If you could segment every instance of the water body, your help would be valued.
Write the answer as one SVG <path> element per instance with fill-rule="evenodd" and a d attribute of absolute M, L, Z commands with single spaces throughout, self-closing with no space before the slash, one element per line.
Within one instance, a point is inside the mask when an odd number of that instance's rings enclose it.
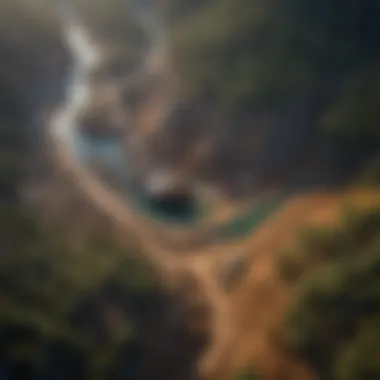
<path fill-rule="evenodd" d="M 57 133 L 71 148 L 79 163 L 85 166 L 90 170 L 101 167 L 102 171 L 108 174 L 102 179 L 111 182 L 114 187 L 130 201 L 132 199 L 134 206 L 140 211 L 166 222 L 184 223 L 190 226 L 198 224 L 207 214 L 207 210 L 199 201 L 192 205 L 184 205 L 189 208 L 187 213 L 183 214 L 179 206 L 176 212 L 174 203 L 170 213 L 165 213 L 162 208 L 165 202 L 152 202 L 137 188 L 132 187 L 129 177 L 128 162 L 121 139 L 115 138 L 92 138 L 80 133 L 77 123 L 77 114 L 90 95 L 88 79 L 90 71 L 100 60 L 100 54 L 79 22 L 78 23 L 66 8 L 62 14 L 65 27 L 65 35 L 67 43 L 73 55 L 74 63 L 71 74 L 71 79 L 68 84 L 66 97 L 67 101 L 57 123 Z M 231 222 L 220 227 L 220 234 L 226 238 L 236 238 L 250 233 L 265 219 L 274 212 L 283 201 L 283 196 L 266 198 L 248 210 Z M 164 36 L 159 26 L 152 21 L 153 17 L 150 13 L 144 14 L 143 10 L 139 8 L 138 13 L 144 16 L 142 20 L 145 27 L 154 37 L 150 54 L 155 54 L 154 50 L 164 43 Z"/>
<path fill-rule="evenodd" d="M 78 20 L 70 14 L 69 9 L 65 8 L 62 12 L 66 41 L 72 53 L 74 62 L 66 91 L 66 105 L 59 116 L 56 133 L 72 150 L 80 164 L 91 170 L 97 172 L 117 190 L 129 200 L 133 199 L 133 203 L 140 211 L 169 222 L 197 223 L 200 215 L 198 205 L 191 206 L 185 202 L 182 211 L 179 202 L 174 202 L 168 209 L 170 213 L 165 213 L 165 202 L 150 202 L 149 198 L 144 196 L 140 189 L 133 188 L 129 177 L 128 162 L 122 138 L 95 138 L 81 133 L 78 124 L 78 115 L 83 105 L 88 101 L 91 94 L 88 80 L 90 72 L 100 61 L 100 54 L 96 46 L 92 44 L 88 35 Z M 152 16 L 148 14 L 143 20 L 145 27 L 151 26 L 156 39 L 160 34 L 156 25 L 151 22 Z M 155 54 L 154 49 L 158 41 L 152 44 L 152 51 L 148 54 Z M 162 42 L 162 37 L 158 39 Z"/>

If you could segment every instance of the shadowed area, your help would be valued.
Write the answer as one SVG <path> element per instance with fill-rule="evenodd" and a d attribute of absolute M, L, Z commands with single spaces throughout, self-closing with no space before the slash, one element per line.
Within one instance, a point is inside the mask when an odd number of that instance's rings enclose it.
<path fill-rule="evenodd" d="M 172 219 L 179 220 L 184 220 L 193 219 L 196 214 L 196 203 L 193 197 L 186 193 L 166 193 L 168 194 L 153 195 L 148 198 L 149 205 L 154 211 L 164 215 Z"/>

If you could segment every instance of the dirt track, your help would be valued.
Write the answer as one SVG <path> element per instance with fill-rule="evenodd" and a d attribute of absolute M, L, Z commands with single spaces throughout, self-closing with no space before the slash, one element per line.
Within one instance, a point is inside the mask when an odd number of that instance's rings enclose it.
<path fill-rule="evenodd" d="M 60 167 L 71 175 L 73 182 L 88 198 L 99 211 L 107 216 L 120 227 L 133 233 L 141 242 L 148 259 L 162 270 L 163 276 L 168 282 L 175 282 L 179 275 L 185 272 L 190 272 L 201 286 L 207 299 L 211 302 L 214 313 L 212 345 L 205 356 L 205 360 L 201 364 L 201 373 L 207 373 L 212 370 L 229 343 L 230 337 L 229 328 L 230 324 L 229 320 L 227 300 L 219 286 L 216 277 L 211 273 L 215 262 L 219 259 L 218 250 L 212 255 L 207 255 L 203 252 L 198 252 L 194 257 L 186 256 L 181 256 L 181 252 L 165 249 L 159 240 L 150 221 L 137 213 L 111 188 L 100 181 L 92 174 L 77 163 L 73 154 L 58 132 L 60 119 L 59 114 L 55 114 L 51 119 L 50 138 L 52 150 Z"/>
<path fill-rule="evenodd" d="M 281 379 L 308 380 L 313 377 L 271 339 L 271 335 L 282 323 L 282 318 L 290 296 L 289 292 L 277 278 L 276 267 L 276 260 L 279 250 L 291 243 L 298 230 L 303 226 L 313 223 L 320 223 L 324 224 L 334 222 L 344 201 L 353 200 L 363 205 L 379 203 L 378 192 L 365 189 L 303 195 L 289 201 L 282 211 L 265 221 L 257 232 L 243 240 L 226 244 L 217 244 L 201 246 L 190 255 L 178 249 L 169 249 L 157 233 L 157 223 L 135 211 L 115 190 L 99 180 L 76 161 L 73 153 L 58 133 L 59 113 L 52 117 L 49 137 L 54 155 L 59 166 L 70 174 L 74 185 L 80 189 L 100 212 L 104 214 L 120 228 L 133 233 L 141 242 L 148 259 L 160 268 L 164 280 L 170 285 L 174 285 L 185 273 L 191 275 L 202 289 L 205 296 L 210 304 L 213 313 L 211 341 L 200 364 L 200 372 L 207 377 L 219 372 L 230 374 L 247 363 L 260 363 L 259 367 L 269 376 L 264 379 L 277 380 L 281 374 Z M 240 254 L 246 255 L 250 261 L 250 272 L 234 292 L 227 293 L 220 278 L 220 269 L 226 260 Z"/>
<path fill-rule="evenodd" d="M 49 121 L 48 136 L 52 153 L 59 167 L 70 175 L 75 186 L 88 197 L 96 209 L 114 222 L 118 229 L 132 232 L 140 241 L 147 258 L 159 268 L 163 278 L 169 286 L 174 285 L 185 274 L 189 274 L 195 279 L 211 306 L 213 313 L 211 343 L 199 364 L 199 371 L 206 377 L 219 374 L 221 378 L 231 378 L 231 373 L 247 363 L 256 363 L 265 372 L 265 379 L 278 380 L 308 380 L 312 377 L 271 338 L 271 334 L 282 322 L 282 317 L 289 298 L 289 293 L 279 281 L 276 272 L 276 259 L 278 250 L 288 244 L 299 228 L 316 219 L 324 222 L 336 215 L 337 208 L 343 198 L 343 194 L 320 194 L 298 198 L 284 207 L 282 212 L 267 220 L 257 232 L 242 241 L 226 244 L 200 245 L 190 253 L 182 251 L 179 245 L 174 244 L 172 249 L 166 244 L 170 236 L 175 236 L 179 231 L 161 225 L 138 213 L 112 188 L 108 186 L 79 164 L 69 146 L 61 134 L 62 124 L 68 121 L 62 117 L 64 110 L 58 110 Z M 220 269 L 225 260 L 241 254 L 246 255 L 251 261 L 251 269 L 248 275 L 235 291 L 227 293 L 220 278 Z"/>

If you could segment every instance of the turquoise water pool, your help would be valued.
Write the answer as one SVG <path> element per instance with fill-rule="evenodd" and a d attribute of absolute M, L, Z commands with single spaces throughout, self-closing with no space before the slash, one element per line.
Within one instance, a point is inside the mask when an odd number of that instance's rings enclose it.
<path fill-rule="evenodd" d="M 130 200 L 132 195 L 134 207 L 144 213 L 168 223 L 181 223 L 189 226 L 199 224 L 202 219 L 207 215 L 207 207 L 199 200 L 195 200 L 194 211 L 185 217 L 179 215 L 163 213 L 156 210 L 149 202 L 149 198 L 145 196 L 141 190 L 132 186 L 129 175 L 128 162 L 121 139 L 115 138 L 93 138 L 85 136 L 80 133 L 76 133 L 73 140 L 73 146 L 77 157 L 83 165 L 95 171 L 101 167 L 102 172 L 107 172 L 109 180 L 112 180 L 113 187 Z"/>
<path fill-rule="evenodd" d="M 199 225 L 210 213 L 210 208 L 199 199 L 195 201 L 195 212 L 185 217 L 180 217 L 159 212 L 151 206 L 148 198 L 137 188 L 132 186 L 129 177 L 128 162 L 121 139 L 115 138 L 93 138 L 87 137 L 80 133 L 76 133 L 73 144 L 74 149 L 77 156 L 81 163 L 92 169 L 94 163 L 101 165 L 113 178 L 112 185 L 126 197 L 133 198 L 134 207 L 141 212 L 167 223 L 179 223 L 188 227 Z M 269 196 L 256 203 L 250 208 L 232 221 L 225 224 L 220 227 L 218 234 L 221 238 L 226 240 L 241 238 L 252 232 L 268 217 L 278 210 L 287 195 L 283 193 L 273 196 Z"/>

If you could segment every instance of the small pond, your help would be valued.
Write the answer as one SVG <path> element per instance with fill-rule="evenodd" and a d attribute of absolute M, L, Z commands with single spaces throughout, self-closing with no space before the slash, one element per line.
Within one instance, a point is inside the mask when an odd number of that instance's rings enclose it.
<path fill-rule="evenodd" d="M 161 220 L 169 222 L 175 222 L 187 224 L 198 224 L 204 215 L 204 207 L 201 206 L 200 201 L 191 196 L 186 194 L 169 196 L 149 197 L 140 189 L 131 185 L 130 176 L 127 159 L 122 142 L 119 138 L 93 138 L 76 131 L 73 137 L 73 147 L 77 157 L 81 163 L 91 170 L 95 172 L 122 194 L 129 199 L 132 196 L 134 204 L 139 210 Z"/>
<path fill-rule="evenodd" d="M 142 190 L 131 184 L 127 159 L 121 139 L 117 138 L 93 138 L 76 131 L 73 136 L 73 147 L 79 161 L 89 169 L 94 171 L 128 199 L 132 197 L 134 206 L 140 211 L 165 222 L 182 224 L 192 226 L 199 225 L 211 210 L 201 201 L 185 194 L 172 196 L 148 197 Z M 228 240 L 245 236 L 257 228 L 264 220 L 278 209 L 286 197 L 284 193 L 276 196 L 270 196 L 257 203 L 233 220 L 226 223 L 220 227 L 220 234 Z"/>

